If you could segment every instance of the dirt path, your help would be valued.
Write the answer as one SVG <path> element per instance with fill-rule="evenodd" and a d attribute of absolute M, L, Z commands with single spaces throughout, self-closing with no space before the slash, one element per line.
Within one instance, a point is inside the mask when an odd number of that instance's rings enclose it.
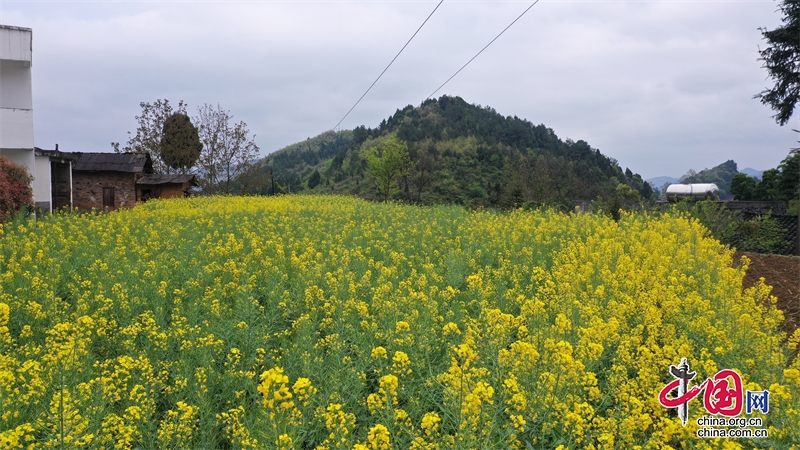
<path fill-rule="evenodd" d="M 751 261 L 750 266 L 744 279 L 744 289 L 753 286 L 760 277 L 765 278 L 766 284 L 773 286 L 772 294 L 778 298 L 777 306 L 784 312 L 786 320 L 783 328 L 789 335 L 800 326 L 800 256 L 763 255 L 752 253 L 736 252 L 735 261 L 739 261 L 742 255 L 746 255 Z"/>

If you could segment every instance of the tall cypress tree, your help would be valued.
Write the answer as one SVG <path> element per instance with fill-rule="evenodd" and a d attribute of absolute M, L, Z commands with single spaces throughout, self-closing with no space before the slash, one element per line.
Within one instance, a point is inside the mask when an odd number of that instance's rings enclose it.
<path fill-rule="evenodd" d="M 192 124 L 188 115 L 179 113 L 175 113 L 167 118 L 164 124 L 161 143 L 161 156 L 166 165 L 170 168 L 179 169 L 184 173 L 195 164 L 200 155 L 203 146 L 199 138 L 198 129 Z"/>

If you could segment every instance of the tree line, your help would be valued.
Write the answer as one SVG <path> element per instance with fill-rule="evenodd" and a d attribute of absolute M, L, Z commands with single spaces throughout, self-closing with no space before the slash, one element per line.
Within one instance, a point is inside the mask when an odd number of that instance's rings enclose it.
<path fill-rule="evenodd" d="M 196 175 L 199 186 L 205 194 L 230 194 L 236 191 L 235 179 L 249 168 L 259 154 L 259 148 L 255 142 L 255 134 L 251 135 L 246 123 L 242 121 L 234 123 L 230 111 L 224 109 L 218 104 L 214 106 L 205 104 L 197 108 L 195 117 L 187 115 L 187 104 L 181 100 L 174 109 L 167 99 L 159 99 L 152 103 L 141 102 L 142 114 L 136 116 L 138 126 L 135 133 L 128 132 L 128 142 L 122 147 L 118 141 L 111 144 L 116 152 L 149 153 L 152 158 L 154 173 L 168 173 L 172 170 Z"/>
<path fill-rule="evenodd" d="M 792 202 L 798 199 L 800 182 L 800 153 L 793 151 L 775 168 L 764 171 L 760 180 L 742 173 L 737 174 L 732 178 L 730 189 L 736 200 L 775 201 L 783 201 Z"/>

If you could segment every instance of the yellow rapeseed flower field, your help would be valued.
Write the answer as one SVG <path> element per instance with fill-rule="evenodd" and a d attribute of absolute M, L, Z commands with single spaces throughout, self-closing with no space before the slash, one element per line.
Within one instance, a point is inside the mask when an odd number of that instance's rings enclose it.
<path fill-rule="evenodd" d="M 800 365 L 792 356 L 800 337 L 780 334 L 783 317 L 765 285 L 742 291 L 743 267 L 695 221 L 678 214 L 624 214 L 619 222 L 600 215 L 563 214 L 546 210 L 508 213 L 370 203 L 346 197 L 283 196 L 270 198 L 226 197 L 155 201 L 110 214 L 78 213 L 10 223 L 0 229 L 0 448 L 346 449 L 785 448 L 800 446 Z M 659 403 L 659 391 L 674 379 L 668 369 L 683 358 L 691 362 L 695 386 L 724 368 L 740 372 L 745 390 L 769 390 L 769 411 L 753 411 L 770 435 L 764 439 L 699 439 L 697 418 L 704 415 L 702 395 L 689 403 L 687 424 Z"/>

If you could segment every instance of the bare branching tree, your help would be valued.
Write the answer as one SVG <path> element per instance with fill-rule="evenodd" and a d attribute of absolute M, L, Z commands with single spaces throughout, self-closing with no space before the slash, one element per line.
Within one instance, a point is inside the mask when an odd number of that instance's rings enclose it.
<path fill-rule="evenodd" d="M 215 107 L 208 104 L 198 108 L 198 115 L 192 120 L 198 127 L 200 139 L 203 145 L 203 150 L 198 161 L 199 182 L 204 192 L 212 194 L 217 193 L 227 194 L 233 192 L 235 188 L 233 183 L 235 178 L 246 170 L 258 155 L 259 147 L 254 143 L 255 135 L 250 136 L 250 132 L 245 122 L 232 123 L 233 117 L 229 111 L 222 109 L 219 105 Z"/>

